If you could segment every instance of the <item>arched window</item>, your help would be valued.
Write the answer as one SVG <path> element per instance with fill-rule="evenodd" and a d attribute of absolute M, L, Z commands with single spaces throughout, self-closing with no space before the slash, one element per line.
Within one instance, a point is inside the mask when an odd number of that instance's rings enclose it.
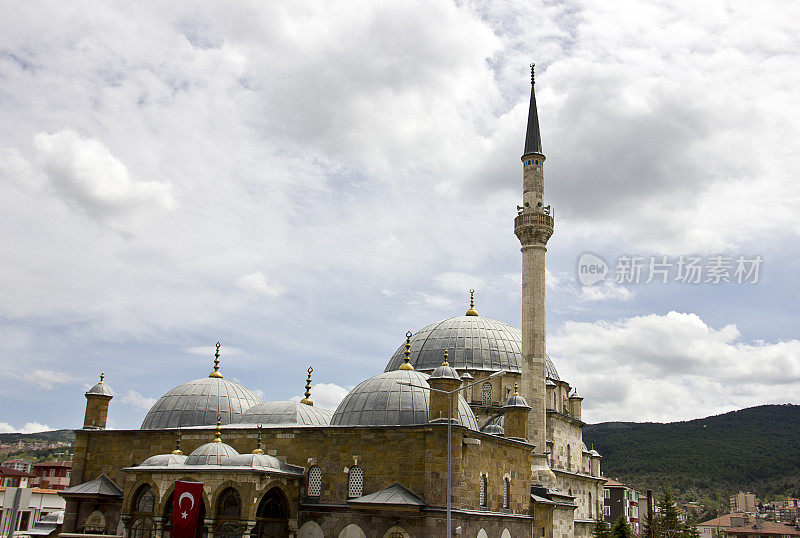
<path fill-rule="evenodd" d="M 482 386 L 482 401 L 484 406 L 490 406 L 492 402 L 492 388 L 491 383 L 487 381 Z"/>
<path fill-rule="evenodd" d="M 309 469 L 308 476 L 308 484 L 307 495 L 310 497 L 320 497 L 321 493 L 322 475 L 320 467 L 315 465 Z"/>
<path fill-rule="evenodd" d="M 349 498 L 361 497 L 363 494 L 363 482 L 364 474 L 362 468 L 357 465 L 351 468 L 349 472 L 348 495 Z"/>
<path fill-rule="evenodd" d="M 486 475 L 481 475 L 480 480 L 480 493 L 479 502 L 481 507 L 487 507 L 488 504 L 487 499 L 487 485 L 488 480 Z"/>
<path fill-rule="evenodd" d="M 142 513 L 151 514 L 154 512 L 155 504 L 155 498 L 154 493 L 151 487 L 147 485 L 143 485 L 139 489 L 135 498 L 133 509 L 133 513 Z"/>
<path fill-rule="evenodd" d="M 503 509 L 510 509 L 510 479 L 507 477 L 504 478 L 503 497 Z"/>
<path fill-rule="evenodd" d="M 256 513 L 256 519 L 257 523 L 251 536 L 254 538 L 266 538 L 276 536 L 287 536 L 289 531 L 288 525 L 289 515 L 288 501 L 282 491 L 278 487 L 273 487 L 263 496 Z"/>
<path fill-rule="evenodd" d="M 135 494 L 132 509 L 133 522 L 130 533 L 130 538 L 152 538 L 153 534 L 153 513 L 155 509 L 155 496 L 151 487 L 145 484 L 140 487 Z"/>
<path fill-rule="evenodd" d="M 217 517 L 228 518 L 239 518 L 241 515 L 241 509 L 242 505 L 240 496 L 237 490 L 233 488 L 228 488 L 220 495 L 217 507 Z"/>

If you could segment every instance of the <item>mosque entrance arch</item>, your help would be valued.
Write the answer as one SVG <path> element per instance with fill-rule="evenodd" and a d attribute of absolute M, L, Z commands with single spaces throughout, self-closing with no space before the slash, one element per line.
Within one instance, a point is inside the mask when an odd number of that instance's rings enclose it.
<path fill-rule="evenodd" d="M 285 495 L 278 487 L 273 487 L 263 496 L 259 504 L 256 514 L 256 525 L 251 536 L 253 538 L 268 538 L 289 537 L 289 505 Z"/>

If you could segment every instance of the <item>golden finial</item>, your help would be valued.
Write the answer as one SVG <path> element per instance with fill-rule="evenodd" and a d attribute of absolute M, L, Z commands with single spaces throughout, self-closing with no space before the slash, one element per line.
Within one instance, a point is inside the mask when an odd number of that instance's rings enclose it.
<path fill-rule="evenodd" d="M 414 366 L 410 364 L 410 348 L 411 346 L 410 339 L 413 333 L 409 330 L 406 334 L 407 339 L 406 339 L 404 355 L 404 362 L 399 366 L 398 370 L 414 370 Z"/>
<path fill-rule="evenodd" d="M 214 369 L 209 375 L 209 377 L 216 378 L 223 378 L 223 376 L 219 370 L 219 365 L 220 349 L 221 345 L 219 341 L 216 344 L 216 348 L 214 364 Z"/>
<path fill-rule="evenodd" d="M 311 392 L 311 373 L 313 372 L 313 368 L 309 367 L 307 371 L 308 373 L 306 381 L 305 390 L 305 397 L 299 402 L 311 406 L 315 405 L 310 398 Z"/>
<path fill-rule="evenodd" d="M 180 451 L 181 439 L 181 433 L 180 428 L 177 433 L 176 440 L 176 446 L 175 450 L 172 451 L 172 454 L 177 455 L 181 455 L 183 454 L 181 450 Z"/>
<path fill-rule="evenodd" d="M 100 377 L 99 385 L 100 384 L 104 384 L 104 372 L 101 372 Z"/>
<path fill-rule="evenodd" d="M 449 366 L 448 360 L 449 354 L 448 356 L 448 351 L 449 350 L 445 349 L 443 355 L 444 360 L 443 361 L 442 366 Z"/>
<path fill-rule="evenodd" d="M 216 425 L 216 429 L 214 442 L 221 443 L 221 417 L 219 413 L 218 415 Z"/>
<path fill-rule="evenodd" d="M 468 316 L 477 316 L 479 315 L 475 309 L 474 308 L 474 289 L 470 289 L 470 307 L 467 311 L 465 315 Z"/>
<path fill-rule="evenodd" d="M 514 395 L 517 396 L 519 395 L 518 390 L 518 382 L 515 382 L 514 389 L 515 390 Z"/>
<path fill-rule="evenodd" d="M 264 452 L 262 448 L 261 449 L 262 437 L 262 426 L 260 423 L 257 428 L 258 428 L 257 443 L 257 448 L 253 450 L 252 454 L 264 454 Z"/>
<path fill-rule="evenodd" d="M 531 83 L 533 87 L 535 84 L 535 75 L 534 71 L 535 67 L 535 63 L 531 63 L 530 65 L 531 71 Z"/>

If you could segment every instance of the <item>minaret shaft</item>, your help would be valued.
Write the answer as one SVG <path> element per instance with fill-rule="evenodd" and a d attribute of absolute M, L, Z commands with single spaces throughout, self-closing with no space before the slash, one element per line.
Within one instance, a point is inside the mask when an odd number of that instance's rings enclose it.
<path fill-rule="evenodd" d="M 544 207 L 544 185 L 543 164 L 546 157 L 542 154 L 534 89 L 532 84 L 530 105 L 524 153 L 522 157 L 523 169 L 523 206 L 515 221 L 515 233 L 521 242 L 522 262 L 522 348 L 523 360 L 520 393 L 532 408 L 528 416 L 528 437 L 541 461 L 546 450 L 546 381 L 545 262 L 546 244 L 553 232 L 554 221 L 548 208 Z"/>

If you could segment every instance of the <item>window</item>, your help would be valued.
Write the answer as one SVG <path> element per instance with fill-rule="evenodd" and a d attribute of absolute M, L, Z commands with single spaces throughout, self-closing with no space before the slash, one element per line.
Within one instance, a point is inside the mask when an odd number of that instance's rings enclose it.
<path fill-rule="evenodd" d="M 307 495 L 310 497 L 320 497 L 321 493 L 321 489 L 322 475 L 320 467 L 315 465 L 309 469 L 308 476 L 308 486 Z"/>
<path fill-rule="evenodd" d="M 592 496 L 592 495 L 590 491 L 588 494 L 588 505 L 589 515 L 588 513 L 590 520 L 593 516 Z"/>
<path fill-rule="evenodd" d="M 230 518 L 238 518 L 241 514 L 241 501 L 240 496 L 237 490 L 233 488 L 227 488 L 221 495 L 218 503 L 217 512 L 217 517 Z"/>
<path fill-rule="evenodd" d="M 139 491 L 134 504 L 134 511 L 138 513 L 142 513 L 153 514 L 155 503 L 155 499 L 153 491 L 149 486 L 145 485 Z"/>
<path fill-rule="evenodd" d="M 361 497 L 363 494 L 363 478 L 364 476 L 362 468 L 356 465 L 351 468 L 349 472 L 348 497 L 352 498 L 357 497 Z"/>
<path fill-rule="evenodd" d="M 604 488 L 603 493 L 604 500 L 605 499 L 609 499 L 610 497 L 610 490 Z"/>
<path fill-rule="evenodd" d="M 571 446 L 567 444 L 567 470 L 571 472 L 572 467 L 571 462 Z"/>
<path fill-rule="evenodd" d="M 130 536 L 132 538 L 151 538 L 153 533 L 152 532 L 152 524 L 148 519 L 144 518 L 138 518 L 134 523 L 131 529 Z"/>
<path fill-rule="evenodd" d="M 487 499 L 487 479 L 486 475 L 481 475 L 480 480 L 480 495 L 479 502 L 481 507 L 487 507 L 488 504 Z"/>
<path fill-rule="evenodd" d="M 226 521 L 220 525 L 217 529 L 215 536 L 222 538 L 242 538 L 242 531 L 239 525 L 231 521 Z"/>
<path fill-rule="evenodd" d="M 492 387 L 490 382 L 485 382 L 482 386 L 482 400 L 484 406 L 490 406 L 492 402 Z"/>
<path fill-rule="evenodd" d="M 508 477 L 504 478 L 503 499 L 503 508 L 508 509 L 510 508 L 510 481 Z"/>
<path fill-rule="evenodd" d="M 610 516 L 610 506 L 604 506 L 603 509 L 603 514 L 606 516 Z"/>

